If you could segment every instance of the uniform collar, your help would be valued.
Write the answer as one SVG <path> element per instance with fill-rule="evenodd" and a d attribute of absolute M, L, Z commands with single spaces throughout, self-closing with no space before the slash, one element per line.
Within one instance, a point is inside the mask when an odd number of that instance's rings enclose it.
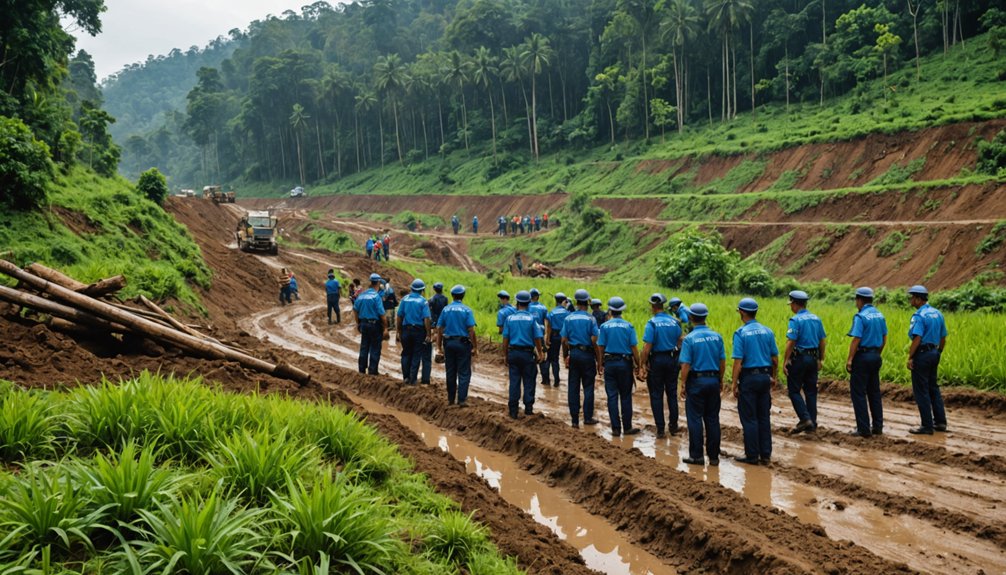
<path fill-rule="evenodd" d="M 753 318 L 744 322 L 744 326 L 747 326 L 752 324 L 756 324 L 758 323 L 756 319 Z"/>
<path fill-rule="evenodd" d="M 796 312 L 796 315 L 800 315 L 802 314 L 809 313 L 809 311 L 807 308 L 803 308 Z"/>
<path fill-rule="evenodd" d="M 672 317 L 668 314 L 666 310 L 658 313 L 654 314 L 653 318 L 664 316 L 670 318 Z"/>
<path fill-rule="evenodd" d="M 700 330 L 705 330 L 710 328 L 705 324 L 698 324 L 700 325 L 695 325 L 692 329 L 693 333 Z"/>

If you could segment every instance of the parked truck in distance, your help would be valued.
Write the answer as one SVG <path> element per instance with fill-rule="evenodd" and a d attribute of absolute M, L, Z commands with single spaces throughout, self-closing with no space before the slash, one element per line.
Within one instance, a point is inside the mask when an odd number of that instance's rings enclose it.
<path fill-rule="evenodd" d="M 268 211 L 248 211 L 238 223 L 236 231 L 237 244 L 241 251 L 250 252 L 257 251 L 266 252 L 272 255 L 278 254 L 278 248 L 276 233 L 278 222 L 277 218 Z"/>
<path fill-rule="evenodd" d="M 226 192 L 223 191 L 221 186 L 217 185 L 209 185 L 203 187 L 203 199 L 210 199 L 215 203 L 235 203 L 236 195 L 234 191 Z"/>

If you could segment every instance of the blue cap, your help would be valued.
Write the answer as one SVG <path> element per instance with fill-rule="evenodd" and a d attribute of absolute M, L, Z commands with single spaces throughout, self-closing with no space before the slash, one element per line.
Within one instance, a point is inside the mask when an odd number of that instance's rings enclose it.
<path fill-rule="evenodd" d="M 509 299 L 510 298 L 510 294 L 505 290 L 500 290 L 497 295 L 498 298 L 505 298 Z"/>
<path fill-rule="evenodd" d="M 678 297 L 672 297 L 667 303 L 672 306 L 674 305 L 681 304 L 682 300 Z"/>
<path fill-rule="evenodd" d="M 442 291 L 443 287 L 444 287 L 442 282 L 435 282 L 433 285 L 434 290 L 438 291 Z"/>
<path fill-rule="evenodd" d="M 616 296 L 609 299 L 608 306 L 609 311 L 622 311 L 626 308 L 626 304 L 621 297 Z"/>
<path fill-rule="evenodd" d="M 689 311 L 690 315 L 698 317 L 707 317 L 709 313 L 708 307 L 704 304 L 700 303 L 694 303 L 689 307 Z"/>
<path fill-rule="evenodd" d="M 668 302 L 667 298 L 663 294 L 659 293 L 655 293 L 650 296 L 649 301 L 652 304 L 664 304 Z"/>
<path fill-rule="evenodd" d="M 855 295 L 858 297 L 865 297 L 870 298 L 874 297 L 874 290 L 869 287 L 860 287 L 855 290 Z"/>
<path fill-rule="evenodd" d="M 410 288 L 414 291 L 422 291 L 425 289 L 426 285 L 423 280 L 416 278 L 412 283 Z"/>
<path fill-rule="evenodd" d="M 598 306 L 602 305 L 602 301 L 598 298 L 594 298 L 590 300 L 591 306 Z"/>
<path fill-rule="evenodd" d="M 797 301 L 801 301 L 805 302 L 809 300 L 810 296 L 806 292 L 799 290 L 790 291 L 788 295 L 790 300 Z"/>
<path fill-rule="evenodd" d="M 557 302 L 559 302 L 564 301 L 568 299 L 566 295 L 561 292 L 557 292 L 554 297 Z"/>
<path fill-rule="evenodd" d="M 329 278 L 334 278 L 335 276 L 334 272 L 331 271 L 327 273 L 328 277 Z"/>
<path fill-rule="evenodd" d="M 923 295 L 928 296 L 928 289 L 921 285 L 915 285 L 908 289 L 908 294 L 913 295 Z"/>
<path fill-rule="evenodd" d="M 738 305 L 738 309 L 743 311 L 750 312 L 758 312 L 758 305 L 756 301 L 752 298 L 744 298 L 740 300 Z"/>
<path fill-rule="evenodd" d="M 541 292 L 536 288 L 532 288 L 529 293 L 532 297 L 539 296 Z"/>
<path fill-rule="evenodd" d="M 590 299 L 589 293 L 584 289 L 577 289 L 574 294 L 574 299 L 578 302 L 588 302 Z M 600 303 L 599 299 L 597 303 Z"/>
<path fill-rule="evenodd" d="M 518 303 L 529 303 L 531 300 L 531 295 L 527 290 L 522 290 L 517 292 L 515 298 Z"/>
<path fill-rule="evenodd" d="M 372 273 L 370 276 L 370 282 L 372 283 L 376 282 L 380 282 L 382 279 L 380 275 L 376 273 Z"/>
<path fill-rule="evenodd" d="M 453 286 L 450 291 L 451 295 L 464 295 L 465 293 L 465 287 L 462 285 L 458 284 L 454 286 Z"/>

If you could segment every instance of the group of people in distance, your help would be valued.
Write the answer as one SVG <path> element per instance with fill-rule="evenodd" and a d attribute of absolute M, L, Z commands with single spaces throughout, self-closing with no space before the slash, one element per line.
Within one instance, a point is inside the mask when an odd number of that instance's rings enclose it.
<path fill-rule="evenodd" d="M 743 431 L 744 455 L 735 460 L 746 464 L 769 464 L 772 455 L 771 404 L 781 371 L 798 421 L 791 433 L 812 433 L 817 430 L 817 382 L 827 349 L 827 337 L 821 320 L 807 309 L 810 296 L 802 291 L 789 292 L 790 312 L 782 361 L 773 331 L 758 321 L 759 304 L 754 298 L 741 298 L 736 309 L 740 326 L 733 334 L 729 371 L 723 336 L 705 325 L 711 310 L 701 302 L 687 306 L 658 292 L 648 298 L 652 317 L 645 323 L 641 351 L 634 326 L 621 317 L 628 304 L 620 297 L 609 298 L 606 313 L 584 288 L 576 290 L 572 299 L 559 292 L 551 309 L 540 302 L 541 291 L 532 288 L 515 293 L 516 307 L 510 304 L 510 293 L 500 290 L 496 326 L 502 338 L 502 360 L 509 374 L 508 416 L 533 415 L 538 377 L 544 386 L 560 386 L 560 362 L 567 370 L 569 416 L 573 426 L 594 425 L 594 387 L 597 376 L 602 375 L 612 436 L 639 434 L 640 430 L 632 425 L 632 394 L 636 379 L 646 382 L 658 438 L 679 432 L 679 398 L 684 402 L 689 441 L 687 464 L 720 464 L 720 406 L 724 393 L 735 399 Z M 423 279 L 415 279 L 395 315 L 402 345 L 402 369 L 404 384 L 430 383 L 430 364 L 433 348 L 444 358 L 449 404 L 466 405 L 473 359 L 479 355 L 474 312 L 464 304 L 465 286 L 451 287 L 449 304 L 441 283 L 434 283 L 435 296 L 427 301 Z M 857 288 L 846 365 L 856 426 L 849 435 L 867 437 L 883 434 L 884 423 L 879 374 L 888 334 L 885 317 L 873 304 L 873 289 Z M 922 425 L 909 430 L 913 435 L 947 431 L 946 414 L 936 375 L 948 332 L 942 314 L 928 303 L 928 290 L 919 284 L 907 290 L 914 311 L 909 330 L 908 364 Z M 370 288 L 357 296 L 353 309 L 361 335 L 359 370 L 376 375 L 382 337 L 391 324 L 380 301 L 381 275 L 371 274 Z"/>
<path fill-rule="evenodd" d="M 368 237 L 365 243 L 365 252 L 368 259 L 372 258 L 379 262 L 383 259 L 387 262 L 390 258 L 390 248 L 391 240 L 389 231 L 385 231 L 381 237 L 375 234 Z"/>
<path fill-rule="evenodd" d="M 497 219 L 497 235 L 501 236 L 522 234 L 526 234 L 549 229 L 550 215 L 546 212 L 539 215 L 514 215 L 510 216 L 500 215 Z M 461 223 L 459 218 L 456 214 L 451 216 L 451 226 L 455 235 L 461 231 Z M 478 235 L 479 225 L 478 216 L 473 216 L 471 226 L 471 232 Z"/>

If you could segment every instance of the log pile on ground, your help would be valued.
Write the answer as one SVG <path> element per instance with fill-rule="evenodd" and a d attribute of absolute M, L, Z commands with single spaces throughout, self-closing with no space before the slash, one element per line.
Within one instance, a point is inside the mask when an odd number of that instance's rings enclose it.
<path fill-rule="evenodd" d="M 255 357 L 245 350 L 232 346 L 200 333 L 192 326 L 182 323 L 153 302 L 142 296 L 136 298 L 143 308 L 132 307 L 110 298 L 127 284 L 122 276 L 104 279 L 89 286 L 59 272 L 36 263 L 23 269 L 8 261 L 0 259 L 0 272 L 19 281 L 15 289 L 0 285 L 0 300 L 21 308 L 27 308 L 45 316 L 45 322 L 50 328 L 75 335 L 130 335 L 142 337 L 180 350 L 187 355 L 203 358 L 233 361 L 248 369 L 303 384 L 310 382 L 311 374 L 283 362 L 276 364 Z"/>

